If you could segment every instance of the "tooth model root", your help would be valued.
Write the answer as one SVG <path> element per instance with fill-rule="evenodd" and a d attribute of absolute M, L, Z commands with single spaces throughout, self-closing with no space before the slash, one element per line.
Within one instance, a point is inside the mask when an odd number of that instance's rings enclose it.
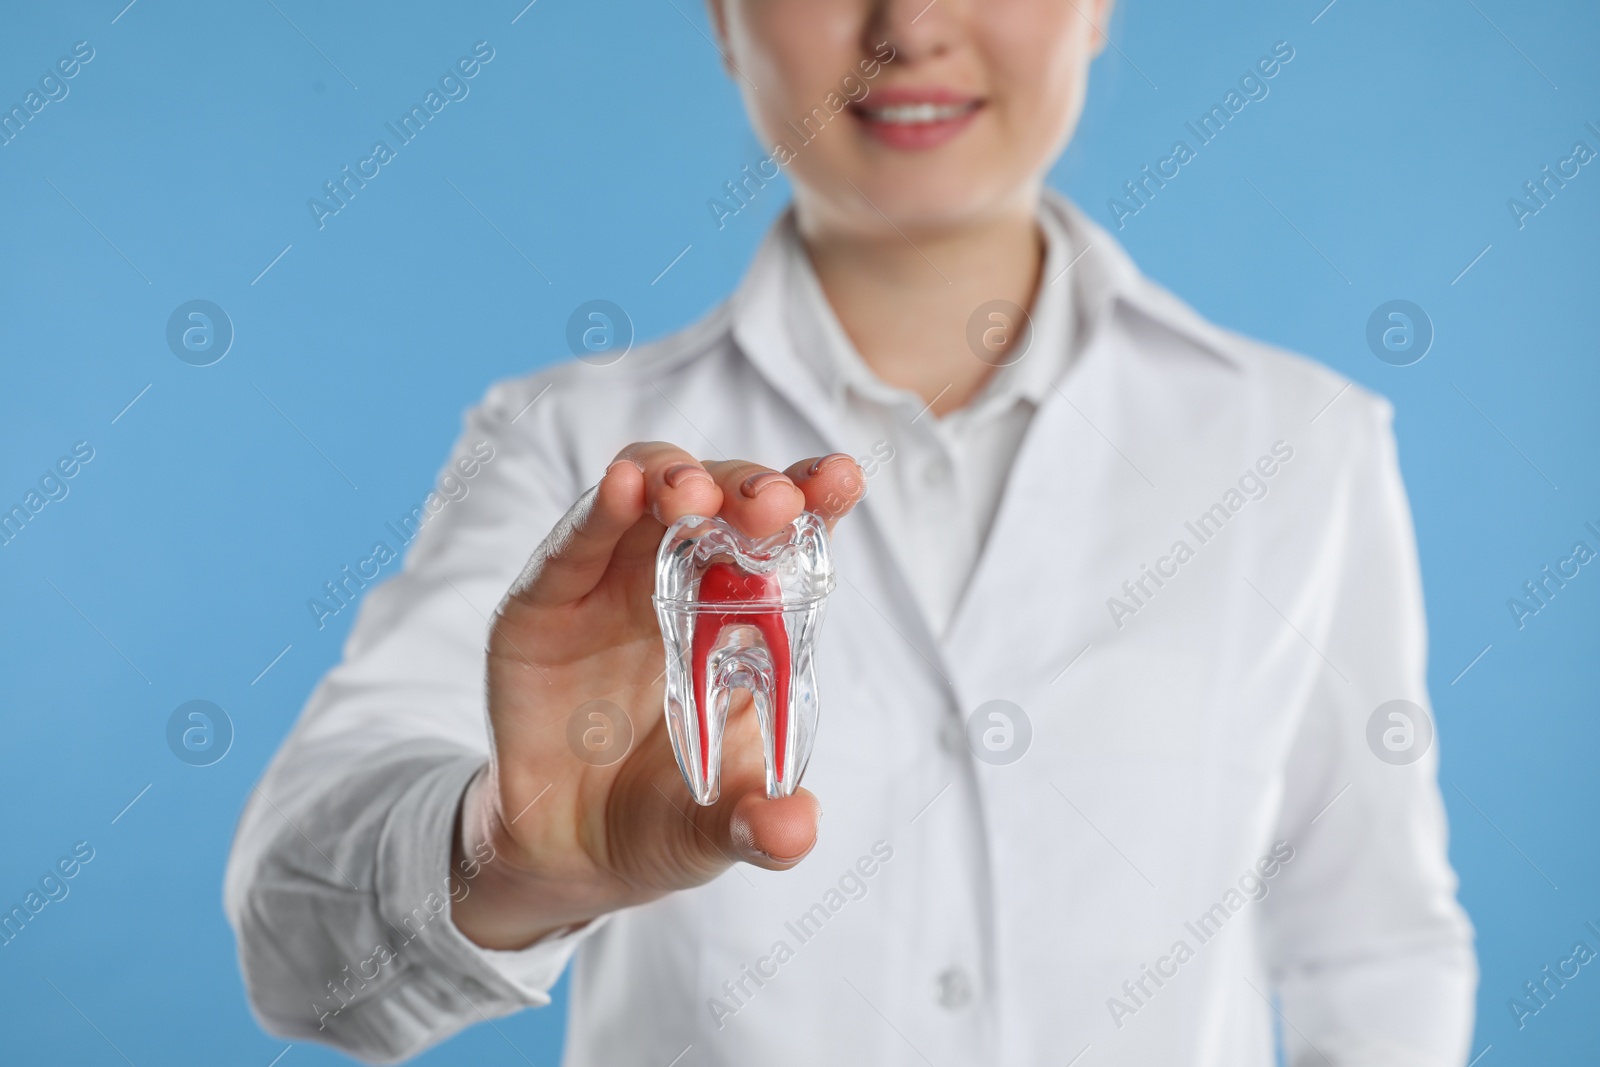
<path fill-rule="evenodd" d="M 762 731 L 770 783 L 788 784 L 789 703 L 791 666 L 789 637 L 782 610 L 720 612 L 703 608 L 694 621 L 691 661 L 699 741 L 700 781 L 710 784 L 719 778 L 712 765 L 713 733 L 720 739 L 732 691 L 742 687 L 752 693 Z M 775 575 L 752 575 L 724 562 L 707 566 L 699 586 L 700 605 L 737 605 L 744 602 L 778 600 L 782 593 Z"/>

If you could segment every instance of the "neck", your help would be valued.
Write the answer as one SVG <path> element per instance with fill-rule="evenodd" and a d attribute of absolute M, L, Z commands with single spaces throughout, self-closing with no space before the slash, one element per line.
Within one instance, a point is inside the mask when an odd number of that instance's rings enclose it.
<path fill-rule="evenodd" d="M 953 227 L 923 227 L 903 232 L 882 224 L 867 233 L 859 227 L 832 226 L 799 208 L 795 222 L 820 284 L 841 325 L 867 365 L 883 382 L 913 391 L 930 403 L 936 416 L 962 407 L 980 391 L 1004 354 L 1004 346 L 989 346 L 986 362 L 968 344 L 968 321 L 981 304 L 1000 299 L 1031 311 L 1044 262 L 1044 242 L 1035 218 L 1036 198 L 1001 212 Z"/>

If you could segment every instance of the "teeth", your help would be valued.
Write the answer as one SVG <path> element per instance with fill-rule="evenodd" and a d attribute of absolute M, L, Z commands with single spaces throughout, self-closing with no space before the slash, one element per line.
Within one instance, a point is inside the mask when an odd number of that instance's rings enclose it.
<path fill-rule="evenodd" d="M 921 124 L 944 121 L 959 117 L 973 108 L 972 103 L 938 105 L 930 103 L 890 105 L 882 107 L 862 109 L 874 121 L 900 124 Z"/>
<path fill-rule="evenodd" d="M 814 514 L 803 513 L 787 530 L 755 542 L 720 519 L 688 515 L 665 534 L 657 557 L 655 605 L 666 654 L 665 714 L 676 758 L 691 795 L 704 806 L 719 798 L 722 733 L 734 690 L 744 689 L 752 697 L 763 742 L 767 797 L 791 796 L 806 768 L 816 731 L 818 706 L 812 647 L 834 579 L 826 527 Z"/>

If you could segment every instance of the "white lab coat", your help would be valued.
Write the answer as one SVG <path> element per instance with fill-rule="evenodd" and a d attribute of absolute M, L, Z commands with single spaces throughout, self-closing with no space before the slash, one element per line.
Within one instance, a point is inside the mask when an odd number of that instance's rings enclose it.
<path fill-rule="evenodd" d="M 575 363 L 496 386 L 470 415 L 451 467 L 468 490 L 425 523 L 399 575 L 368 591 L 342 662 L 319 687 L 244 812 L 228 871 L 226 901 L 252 1002 L 265 1027 L 289 1037 L 323 1039 L 371 1060 L 397 1060 L 478 1021 L 538 1004 L 576 951 L 566 1064 L 915 1064 L 1250 1067 L 1271 1064 L 1276 997 L 1291 1064 L 1458 1066 L 1465 1061 L 1476 978 L 1470 927 L 1455 900 L 1433 747 L 1408 766 L 1380 760 L 1368 743 L 1369 717 L 1392 698 L 1426 704 L 1424 614 L 1412 530 L 1390 427 L 1391 405 L 1310 362 L 1217 328 L 1139 274 L 1111 237 L 1053 194 L 1046 200 L 1084 254 L 1071 273 L 1078 351 L 1032 420 L 974 574 L 942 640 L 934 638 L 869 496 L 834 537 L 838 582 L 819 641 L 821 730 L 805 781 L 825 809 L 818 848 L 791 873 L 735 868 L 708 885 L 617 914 L 517 954 L 481 951 L 451 926 L 444 894 L 456 803 L 486 753 L 483 681 L 486 619 L 538 541 L 627 441 L 656 439 L 776 466 L 833 450 L 866 455 L 870 442 L 840 439 L 829 397 L 793 350 L 783 316 L 783 248 L 770 237 L 734 298 L 699 324 L 605 368 Z M 1007 727 L 986 710 L 969 743 L 966 719 L 990 700 L 1008 701 L 1012 745 L 1032 731 L 1020 760 L 990 763 Z"/>

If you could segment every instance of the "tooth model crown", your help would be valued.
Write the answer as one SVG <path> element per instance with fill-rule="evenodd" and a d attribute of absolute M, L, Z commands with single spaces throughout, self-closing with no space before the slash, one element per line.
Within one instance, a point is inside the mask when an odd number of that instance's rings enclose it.
<path fill-rule="evenodd" d="M 763 741 L 767 796 L 791 796 L 803 775 L 815 735 L 819 703 L 811 650 L 834 579 L 826 527 L 816 515 L 805 513 L 772 538 L 752 540 L 717 517 L 686 516 L 666 531 L 657 556 L 655 606 L 666 652 L 665 712 L 676 759 L 691 794 L 702 806 L 714 803 L 719 795 L 722 733 L 733 691 L 742 688 L 751 694 Z"/>

